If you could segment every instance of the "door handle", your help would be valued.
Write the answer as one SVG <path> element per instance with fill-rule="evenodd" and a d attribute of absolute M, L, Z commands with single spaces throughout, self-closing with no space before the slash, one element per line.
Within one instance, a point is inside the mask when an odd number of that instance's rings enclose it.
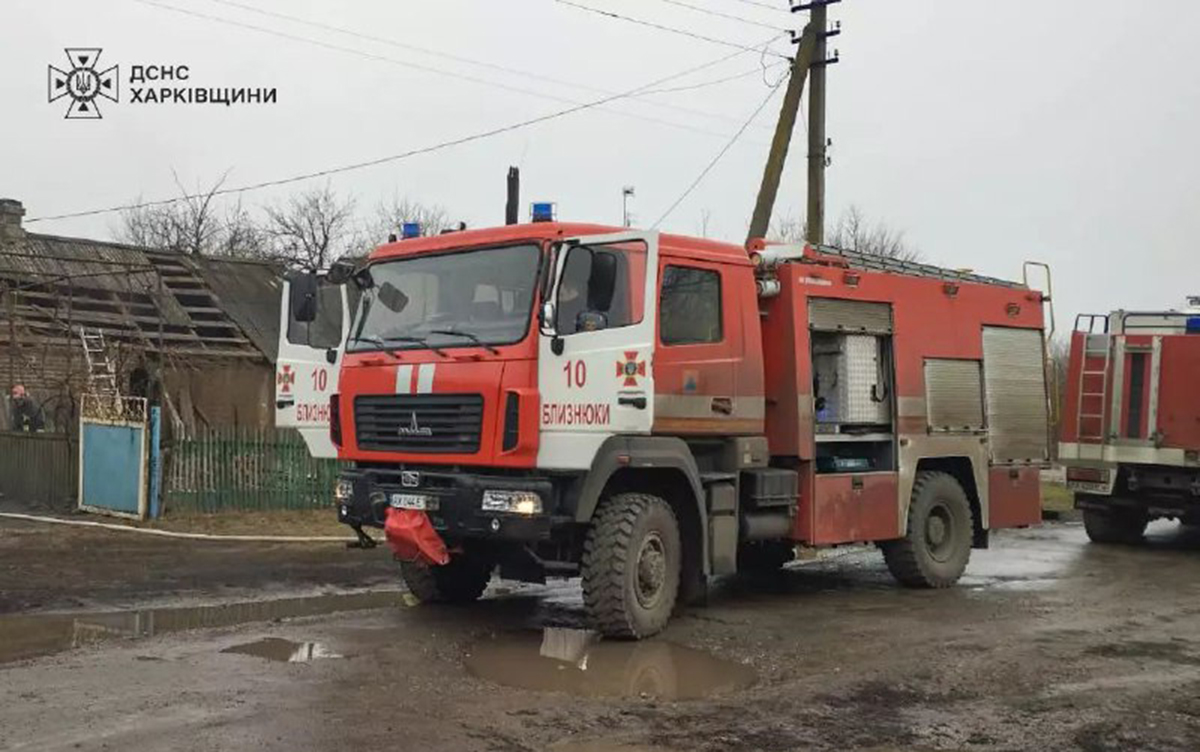
<path fill-rule="evenodd" d="M 647 400 L 645 396 L 633 397 L 620 396 L 618 399 L 618 404 L 622 406 L 629 406 L 638 409 L 645 409 L 647 406 Z"/>
<path fill-rule="evenodd" d="M 715 413 L 728 416 L 733 414 L 733 407 L 732 398 L 724 397 L 714 397 L 711 401 L 711 410 Z"/>
<path fill-rule="evenodd" d="M 290 406 L 295 404 L 295 399 L 285 400 L 276 400 L 276 409 L 283 409 Z"/>

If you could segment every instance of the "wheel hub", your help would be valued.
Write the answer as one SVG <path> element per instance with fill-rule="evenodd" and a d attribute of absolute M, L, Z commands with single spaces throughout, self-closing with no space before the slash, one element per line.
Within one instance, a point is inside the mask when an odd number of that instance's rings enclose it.
<path fill-rule="evenodd" d="M 931 516 L 928 522 L 927 529 L 927 537 L 931 545 L 936 547 L 941 545 L 945 541 L 946 533 L 946 524 L 939 516 Z"/>
<path fill-rule="evenodd" d="M 945 561 L 953 555 L 955 532 L 955 521 L 951 510 L 943 504 L 936 504 L 929 512 L 925 525 L 925 545 L 930 556 L 938 561 Z"/>
<path fill-rule="evenodd" d="M 667 567 L 665 546 L 657 533 L 652 533 L 646 537 L 640 549 L 636 564 L 636 591 L 639 602 L 643 607 L 652 607 L 662 591 L 666 576 Z"/>

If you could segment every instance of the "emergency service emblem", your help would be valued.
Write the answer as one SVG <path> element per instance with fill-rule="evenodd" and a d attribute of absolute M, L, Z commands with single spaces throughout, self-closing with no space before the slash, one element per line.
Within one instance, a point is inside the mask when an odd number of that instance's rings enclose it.
<path fill-rule="evenodd" d="M 292 371 L 290 364 L 284 364 L 281 371 L 277 375 L 277 383 L 281 393 L 286 394 L 291 393 L 291 386 L 295 383 L 296 377 L 296 372 Z"/>
<path fill-rule="evenodd" d="M 616 377 L 624 379 L 623 384 L 624 387 L 638 387 L 638 378 L 646 376 L 646 365 L 645 361 L 639 359 L 637 351 L 625 351 L 624 356 L 625 360 L 616 362 Z"/>
<path fill-rule="evenodd" d="M 114 102 L 119 102 L 119 81 L 118 66 L 114 65 L 104 70 L 97 70 L 97 63 L 102 51 L 100 48 L 66 48 L 65 51 L 71 70 L 65 71 L 51 64 L 48 68 L 48 101 L 52 103 L 66 96 L 72 98 L 64 118 L 69 119 L 101 119 L 98 98 L 104 98 Z"/>

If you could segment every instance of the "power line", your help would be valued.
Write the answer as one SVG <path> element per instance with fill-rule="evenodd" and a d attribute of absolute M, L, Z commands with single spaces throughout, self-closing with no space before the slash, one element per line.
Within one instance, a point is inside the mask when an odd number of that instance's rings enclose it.
<path fill-rule="evenodd" d="M 482 60 L 475 59 L 371 34 L 344 27 L 320 22 L 276 11 L 268 10 L 232 0 L 208 0 L 214 3 L 277 19 L 414 52 L 544 82 L 607 95 L 614 91 Z M 703 110 L 670 103 L 648 100 L 644 103 L 652 106 L 729 121 L 736 120 L 727 116 Z M 518 89 L 518 91 L 545 98 L 545 93 Z M 360 55 L 362 50 L 339 48 L 338 49 Z M 308 41 L 313 41 L 306 38 L 288 37 Z M 405 65 L 402 61 L 393 61 Z"/>
<path fill-rule="evenodd" d="M 717 59 L 650 82 L 629 90 L 537 117 L 431 145 L 369 160 L 274 180 L 265 181 L 240 187 L 224 188 L 205 195 L 215 196 L 237 194 L 309 180 L 404 160 L 416 156 L 436 152 L 553 120 L 581 111 L 594 108 L 612 101 L 630 97 L 669 82 L 721 64 L 744 53 L 740 51 L 729 54 Z M 24 220 L 28 223 L 91 216 L 156 206 L 168 205 L 199 197 L 195 195 L 184 195 L 178 197 L 33 218 Z M 744 125 L 737 135 L 741 135 Z"/>
<path fill-rule="evenodd" d="M 774 11 L 786 13 L 791 13 L 790 8 L 786 9 L 780 8 L 774 5 L 758 0 L 733 0 L 748 6 L 752 6 Z"/>
<path fill-rule="evenodd" d="M 619 14 L 614 12 L 574 2 L 570 0 L 554 0 L 557 3 L 616 19 L 672 33 L 723 46 L 735 48 L 745 51 L 758 51 L 757 49 L 723 39 L 715 38 L 678 28 Z M 773 55 L 786 58 L 786 56 L 779 53 L 772 52 Z"/>
<path fill-rule="evenodd" d="M 705 88 L 748 77 L 764 72 L 768 69 L 784 65 L 786 61 L 778 61 L 763 68 L 759 67 L 733 75 L 694 84 L 655 89 L 643 92 L 640 96 L 693 90 Z M 763 80 L 768 87 L 776 86 Z"/>
<path fill-rule="evenodd" d="M 707 165 L 683 193 L 663 214 L 651 227 L 651 229 L 658 227 L 693 191 L 739 139 L 770 101 L 780 86 L 776 85 L 767 95 L 741 127 Z"/>
<path fill-rule="evenodd" d="M 516 86 L 387 56 L 273 29 L 175 6 L 153 0 L 133 0 L 138 3 L 214 22 L 337 51 L 380 62 L 384 62 L 428 73 L 552 101 L 569 104 L 582 104 L 581 100 L 547 93 L 542 91 Z M 601 108 L 606 111 L 632 118 L 711 136 L 725 137 L 726 134 L 704 128 L 652 116 L 608 108 Z M 692 110 L 692 114 L 698 114 L 710 117 L 723 117 L 718 115 Z"/>
<path fill-rule="evenodd" d="M 680 0 L 660 0 L 660 2 L 684 8 L 696 12 L 739 22 L 745 24 L 778 31 L 786 33 L 788 30 L 769 24 L 753 20 L 734 14 L 726 13 L 696 5 Z"/>

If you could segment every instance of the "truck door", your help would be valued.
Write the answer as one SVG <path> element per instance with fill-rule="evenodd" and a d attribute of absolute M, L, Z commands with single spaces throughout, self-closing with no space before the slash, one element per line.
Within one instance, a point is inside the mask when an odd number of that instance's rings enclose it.
<path fill-rule="evenodd" d="M 332 285 L 322 276 L 294 275 L 283 281 L 279 340 L 277 357 L 275 398 L 277 427 L 298 429 L 311 455 L 320 458 L 336 458 L 337 452 L 329 436 L 330 397 L 337 392 L 340 365 L 350 324 L 350 313 L 345 285 Z M 306 297 L 312 298 L 316 305 L 316 319 L 309 321 L 300 312 Z M 336 362 L 330 363 L 328 357 L 330 349 L 337 354 Z"/>
<path fill-rule="evenodd" d="M 563 469 L 588 469 L 597 450 L 607 437 L 618 434 L 650 434 L 654 418 L 654 353 L 658 266 L 658 232 L 633 232 L 573 238 L 556 245 L 553 274 L 543 297 L 538 372 L 541 400 L 539 466 Z"/>

